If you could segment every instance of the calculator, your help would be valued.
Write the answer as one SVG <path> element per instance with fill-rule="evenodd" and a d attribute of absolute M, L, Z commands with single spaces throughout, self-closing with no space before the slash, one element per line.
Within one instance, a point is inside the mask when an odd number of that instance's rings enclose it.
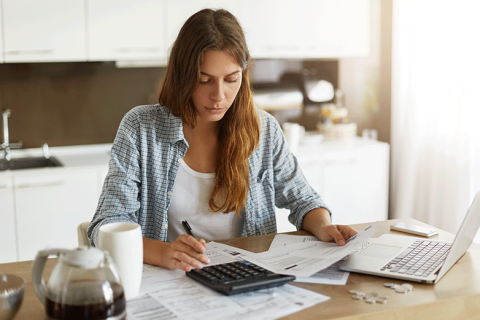
<path fill-rule="evenodd" d="M 250 262 L 245 260 L 203 267 L 202 269 L 193 269 L 189 272 L 185 272 L 187 276 L 216 291 L 227 295 L 231 295 L 279 286 L 295 280 L 295 276 L 274 273 Z"/>

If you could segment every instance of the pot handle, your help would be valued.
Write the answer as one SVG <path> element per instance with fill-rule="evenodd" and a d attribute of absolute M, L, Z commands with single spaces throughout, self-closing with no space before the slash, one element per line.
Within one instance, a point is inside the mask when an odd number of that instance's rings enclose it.
<path fill-rule="evenodd" d="M 60 254 L 69 252 L 72 250 L 62 249 L 53 249 L 49 250 L 42 250 L 38 252 L 36 257 L 33 263 L 32 272 L 32 280 L 36 294 L 40 301 L 45 305 L 45 298 L 46 288 L 43 276 L 44 267 L 47 259 L 50 255 L 54 255 L 59 256 Z"/>

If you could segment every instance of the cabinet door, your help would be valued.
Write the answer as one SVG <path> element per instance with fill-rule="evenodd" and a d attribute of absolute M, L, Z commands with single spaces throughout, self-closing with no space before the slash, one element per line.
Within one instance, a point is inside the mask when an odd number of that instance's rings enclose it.
<path fill-rule="evenodd" d="M 165 21 L 164 1 L 154 0 L 87 0 L 88 40 L 88 60 L 166 60 L 167 55 Z"/>
<path fill-rule="evenodd" d="M 305 32 L 308 36 L 305 42 L 305 57 L 322 58 L 355 57 L 356 56 L 368 56 L 369 52 L 370 26 L 370 0 L 306 0 L 305 21 Z"/>
<path fill-rule="evenodd" d="M 104 186 L 105 179 L 108 173 L 108 167 L 107 167 L 103 169 L 98 171 L 97 173 L 98 177 L 98 195 L 99 197 L 103 189 L 103 184 Z"/>
<path fill-rule="evenodd" d="M 2 0 L 3 9 L 4 55 L 5 62 L 41 62 L 64 61 L 86 61 L 85 40 L 85 5 L 84 0 L 44 0 L 40 1 L 34 0 Z"/>
<path fill-rule="evenodd" d="M 167 45 L 170 50 L 172 45 L 176 39 L 181 28 L 188 18 L 195 13 L 205 8 L 218 9 L 222 8 L 231 12 L 241 23 L 240 10 L 240 1 L 236 0 L 167 0 Z"/>
<path fill-rule="evenodd" d="M 303 0 L 265 0 L 261 1 L 255 0 L 246 0 L 242 2 L 242 15 L 243 19 L 242 23 L 251 55 L 255 58 L 287 58 L 302 57 L 305 32 L 305 9 Z"/>
<path fill-rule="evenodd" d="M 0 226 L 0 263 L 14 262 L 17 261 L 17 239 L 15 229 L 14 202 L 13 188 L 12 177 L 0 178 L 0 217 L 1 221 Z"/>
<path fill-rule="evenodd" d="M 47 247 L 72 248 L 78 247 L 77 228 L 80 223 L 91 220 L 94 213 L 98 199 L 97 182 L 97 170 L 61 171 L 53 174 L 49 169 L 49 174 L 14 177 L 15 195 L 15 205 L 16 209 L 19 256 L 20 261 L 34 259 L 37 252 Z"/>
<path fill-rule="evenodd" d="M 354 148 L 348 148 L 330 151 L 323 154 L 321 178 L 322 184 L 320 194 L 332 211 L 332 219 L 334 224 L 352 224 L 370 222 L 388 219 L 388 192 L 389 148 L 381 144 Z"/>

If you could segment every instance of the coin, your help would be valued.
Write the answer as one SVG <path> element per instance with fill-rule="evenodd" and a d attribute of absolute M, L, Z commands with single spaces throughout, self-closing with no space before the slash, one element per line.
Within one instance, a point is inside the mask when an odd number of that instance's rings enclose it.
<path fill-rule="evenodd" d="M 366 295 L 364 292 L 359 291 L 358 290 L 356 294 L 363 297 Z"/>
<path fill-rule="evenodd" d="M 406 293 L 408 292 L 408 288 L 407 288 L 403 286 L 399 286 L 395 289 L 397 293 Z"/>
<path fill-rule="evenodd" d="M 385 304 L 387 301 L 387 299 L 383 298 L 378 298 L 374 301 L 377 303 L 380 303 Z"/>
<path fill-rule="evenodd" d="M 371 304 L 375 303 L 375 299 L 373 298 L 368 298 L 364 300 L 368 303 L 373 303 Z"/>
<path fill-rule="evenodd" d="M 408 289 L 408 291 L 412 291 L 413 290 L 413 286 L 411 284 L 405 283 L 400 286 L 402 286 Z"/>
<path fill-rule="evenodd" d="M 395 286 L 395 284 L 393 283 L 384 283 L 384 286 L 387 287 L 391 288 Z"/>
<path fill-rule="evenodd" d="M 361 300 L 364 298 L 362 296 L 356 295 L 354 295 L 356 294 L 352 295 L 352 298 L 357 300 Z"/>
<path fill-rule="evenodd" d="M 354 294 L 358 293 L 357 292 L 356 290 L 349 290 L 349 293 Z"/>

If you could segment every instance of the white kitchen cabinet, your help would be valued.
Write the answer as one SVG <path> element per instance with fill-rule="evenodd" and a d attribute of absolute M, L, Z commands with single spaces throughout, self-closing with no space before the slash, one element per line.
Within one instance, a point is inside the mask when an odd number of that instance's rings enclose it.
<path fill-rule="evenodd" d="M 99 191 L 98 195 L 99 197 L 102 191 L 106 176 L 107 176 L 108 172 L 108 167 L 105 168 L 100 170 L 99 170 L 97 174 L 98 180 L 97 184 L 98 186 L 98 191 Z"/>
<path fill-rule="evenodd" d="M 114 60 L 166 60 L 167 54 L 166 30 L 164 1 L 154 0 L 87 0 L 88 50 L 87 59 L 91 61 Z"/>
<path fill-rule="evenodd" d="M 167 43 L 169 50 L 170 50 L 173 43 L 176 39 L 181 28 L 188 18 L 195 13 L 205 8 L 219 9 L 222 8 L 227 10 L 240 19 L 240 5 L 244 0 L 166 0 L 167 10 L 167 16 L 166 20 L 167 26 Z"/>
<path fill-rule="evenodd" d="M 317 58 L 331 58 L 361 56 L 368 56 L 369 52 L 370 34 L 370 0 L 305 0 L 305 14 L 304 18 L 305 24 L 304 29 L 306 36 L 303 48 L 304 57 Z"/>
<path fill-rule="evenodd" d="M 321 184 L 318 191 L 332 211 L 332 221 L 336 224 L 355 224 L 388 219 L 389 162 L 389 144 L 368 140 L 357 139 L 359 140 L 337 144 L 326 144 L 320 157 L 321 169 Z"/>
<path fill-rule="evenodd" d="M 389 162 L 389 144 L 376 141 L 357 138 L 352 140 L 338 141 L 325 141 L 317 146 L 300 146 L 296 156 L 303 173 L 310 184 L 320 195 L 332 212 L 332 223 L 350 225 L 388 219 Z M 278 232 L 294 231 L 295 227 L 286 221 L 290 211 L 276 208 Z"/>
<path fill-rule="evenodd" d="M 305 27 L 305 12 L 307 9 L 303 0 L 298 1 L 288 0 L 244 0 L 242 3 L 242 26 L 246 35 L 247 42 L 252 57 L 257 58 L 301 58 L 303 54 L 303 46 L 306 32 Z"/>
<path fill-rule="evenodd" d="M 12 177 L 5 177 L 0 179 L 0 221 L 1 219 L 0 228 L 0 263 L 4 263 L 17 261 L 17 239 L 15 231 L 15 218 L 14 207 L 13 186 Z"/>
<path fill-rule="evenodd" d="M 44 0 L 40 1 L 34 0 L 2 0 L 4 60 L 6 62 L 41 62 L 86 61 L 85 20 L 85 0 Z"/>
<path fill-rule="evenodd" d="M 15 198 L 15 211 L 17 223 L 18 253 L 18 260 L 33 260 L 37 252 L 48 247 L 73 248 L 78 246 L 77 233 L 77 227 L 80 223 L 91 220 L 95 211 L 99 192 L 97 187 L 98 179 L 97 170 L 70 170 L 58 169 L 30 175 L 26 173 L 20 174 L 14 177 Z"/>

